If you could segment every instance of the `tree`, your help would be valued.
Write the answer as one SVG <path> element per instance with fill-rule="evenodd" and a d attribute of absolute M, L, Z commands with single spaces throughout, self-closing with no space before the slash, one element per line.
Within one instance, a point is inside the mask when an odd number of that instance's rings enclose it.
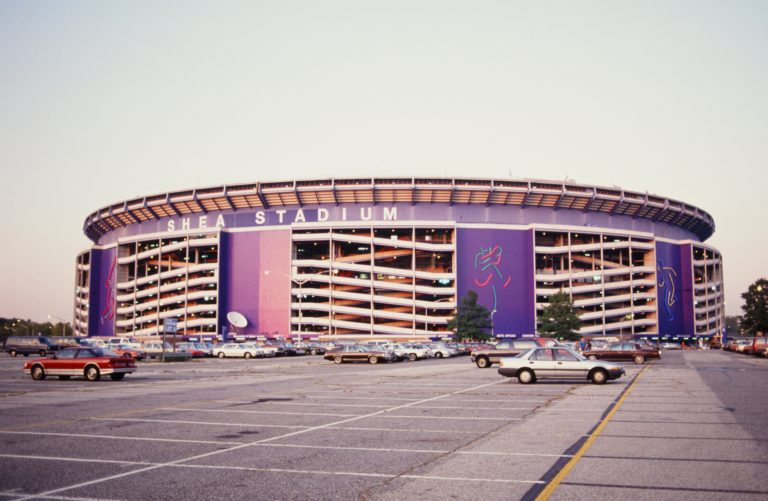
<path fill-rule="evenodd" d="M 549 297 L 549 303 L 544 309 L 540 318 L 539 331 L 543 336 L 566 340 L 580 340 L 579 330 L 581 325 L 580 319 L 573 309 L 573 304 L 569 295 L 561 291 Z"/>
<path fill-rule="evenodd" d="M 470 289 L 461 300 L 454 317 L 447 324 L 448 329 L 456 332 L 456 340 L 482 341 L 489 337 L 487 331 L 491 329 L 492 325 L 489 311 L 486 307 L 477 304 L 477 294 Z"/>
<path fill-rule="evenodd" d="M 753 335 L 760 332 L 768 335 L 768 279 L 762 278 L 750 285 L 747 291 L 741 294 L 744 303 L 742 306 L 743 314 L 741 322 L 741 329 L 743 333 Z"/>

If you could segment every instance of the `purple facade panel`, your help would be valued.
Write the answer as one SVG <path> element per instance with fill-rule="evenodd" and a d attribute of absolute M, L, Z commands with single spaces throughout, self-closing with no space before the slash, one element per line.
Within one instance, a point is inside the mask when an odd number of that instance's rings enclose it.
<path fill-rule="evenodd" d="M 221 327 L 226 326 L 230 333 L 231 329 L 226 319 L 227 312 L 235 311 L 241 313 L 248 321 L 248 327 L 237 332 L 244 334 L 277 333 L 286 334 L 289 330 L 290 300 L 290 282 L 284 275 L 290 275 L 291 249 L 290 230 L 222 233 L 223 257 L 221 261 L 221 291 L 222 295 L 220 309 Z M 263 274 L 267 270 L 276 272 L 270 275 Z"/>
<path fill-rule="evenodd" d="M 695 283 L 693 269 L 693 246 L 689 243 L 680 246 L 681 272 L 683 287 L 683 299 L 682 304 L 684 328 L 683 332 L 690 335 L 695 335 L 696 331 L 695 324 L 694 297 L 694 292 L 693 287 Z"/>
<path fill-rule="evenodd" d="M 677 335 L 691 333 L 690 328 L 686 330 L 684 307 L 685 298 L 691 293 L 685 291 L 683 285 L 686 281 L 686 277 L 681 259 L 683 248 L 679 245 L 656 241 L 656 273 L 659 334 L 664 335 Z"/>
<path fill-rule="evenodd" d="M 88 317 L 89 321 L 88 330 L 89 336 L 113 336 L 115 330 L 114 325 L 116 313 L 116 292 L 117 248 L 104 249 L 91 249 L 89 286 L 91 301 Z"/>
<path fill-rule="evenodd" d="M 457 249 L 456 253 L 459 301 L 470 289 L 478 293 L 478 303 L 495 312 L 493 319 L 495 334 L 527 334 L 535 332 L 535 288 L 532 257 L 533 253 L 533 230 L 499 230 L 458 228 L 457 233 Z"/>

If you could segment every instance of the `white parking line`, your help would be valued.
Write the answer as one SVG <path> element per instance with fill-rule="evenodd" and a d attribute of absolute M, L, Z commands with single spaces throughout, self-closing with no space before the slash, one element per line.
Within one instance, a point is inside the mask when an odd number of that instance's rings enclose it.
<path fill-rule="evenodd" d="M 458 451 L 431 449 L 379 448 L 373 447 L 327 446 L 296 444 L 266 443 L 264 444 L 252 444 L 256 447 L 290 448 L 303 449 L 337 450 L 352 451 L 412 453 L 441 454 L 476 455 L 507 456 L 563 457 L 572 457 L 572 455 L 554 454 L 508 452 L 476 451 Z M 136 437 L 109 435 L 66 433 L 23 431 L 0 431 L 1 434 L 40 436 L 89 438 L 97 439 L 160 442 L 185 443 L 205 445 L 240 445 L 244 442 L 177 439 L 166 439 L 154 437 Z M 48 459 L 55 459 L 53 456 Z"/>
<path fill-rule="evenodd" d="M 314 416 L 337 417 L 372 417 L 374 416 L 362 416 L 350 414 L 342 414 L 295 412 L 261 411 L 255 410 L 206 409 L 174 407 L 163 407 L 158 410 L 192 412 L 216 413 L 257 414 L 280 415 L 291 416 Z M 481 420 L 496 421 L 519 420 L 523 418 L 515 417 L 465 417 L 449 416 L 427 415 L 398 415 L 388 414 L 389 409 L 379 412 L 387 412 L 387 414 L 377 415 L 374 417 L 392 418 L 427 419 L 438 420 L 436 419 L 457 420 Z M 525 408 L 520 410 L 533 410 Z M 415 407 L 421 409 L 424 407 Z"/>
<path fill-rule="evenodd" d="M 124 461 L 117 461 L 94 459 L 65 458 L 55 457 L 14 455 L 0 454 L 0 458 L 45 460 L 60 461 L 115 464 L 134 466 L 147 466 L 129 472 L 58 489 L 52 491 L 31 495 L 16 499 L 20 501 L 44 497 L 49 498 L 52 493 L 68 490 L 98 483 L 112 479 L 120 478 L 160 468 L 167 467 L 197 469 L 228 470 L 273 473 L 329 475 L 334 476 L 348 476 L 391 479 L 399 478 L 404 479 L 431 480 L 458 482 L 484 482 L 518 484 L 542 484 L 546 482 L 539 480 L 528 480 L 470 477 L 450 477 L 403 474 L 405 475 L 377 473 L 338 471 L 306 470 L 275 468 L 264 468 L 231 466 L 181 464 L 181 460 L 170 463 L 155 463 Z M 228 449 L 205 455 L 207 456 L 233 450 Z"/>
<path fill-rule="evenodd" d="M 510 403 L 510 399 L 445 399 L 449 402 L 466 403 Z M 382 397 L 347 396 L 335 395 L 331 398 L 342 400 L 369 400 L 382 401 Z M 539 399 L 515 399 L 513 403 L 545 403 L 549 401 L 549 398 L 543 398 Z M 410 402 L 419 400 L 421 399 L 407 398 L 395 398 L 387 397 L 386 400 L 399 401 L 406 401 Z M 307 395 L 302 398 L 315 399 L 322 399 L 326 400 L 332 397 L 317 396 L 315 395 Z M 254 402 L 238 401 L 233 401 L 230 403 L 239 403 L 243 404 Z M 220 401 L 224 402 L 228 401 Z"/>
<path fill-rule="evenodd" d="M 49 499 L 60 501 L 119 501 L 117 500 L 111 500 L 108 498 L 88 498 L 78 497 L 56 496 L 49 496 L 48 500 Z M 0 491 L 0 497 L 7 497 L 16 498 L 21 495 L 23 495 L 23 493 L 15 491 Z"/>
<path fill-rule="evenodd" d="M 281 425 L 250 423 L 230 423 L 177 420 L 147 419 L 139 418 L 98 418 L 87 418 L 91 420 L 108 421 L 120 421 L 139 422 L 177 424 L 184 424 L 206 426 L 242 427 L 263 428 L 274 428 L 305 429 L 312 428 L 312 426 L 290 425 Z M 326 429 L 335 430 L 362 431 L 388 431 L 402 433 L 433 433 L 456 434 L 476 434 L 476 431 L 458 431 L 439 429 L 390 428 L 372 427 L 350 427 L 330 426 Z"/>
<path fill-rule="evenodd" d="M 21 498 L 16 501 L 25 501 L 31 499 L 45 497 L 62 492 L 92 485 L 166 467 L 189 466 L 181 464 L 188 462 L 230 452 L 254 445 L 265 443 L 318 430 L 375 416 L 435 400 L 446 398 L 453 395 L 465 393 L 504 382 L 503 380 L 497 380 L 492 382 L 432 397 L 411 403 L 405 404 L 363 415 L 292 432 L 244 444 L 176 460 L 164 463 L 156 464 L 128 472 L 112 475 L 39 493 Z M 542 483 L 539 481 L 526 481 L 523 483 Z M 328 475 L 327 471 L 322 473 Z M 524 481 L 516 481 L 520 483 Z"/>
<path fill-rule="evenodd" d="M 240 405 L 254 404 L 255 405 L 273 405 L 296 406 L 331 407 L 348 407 L 353 408 L 357 407 L 366 408 L 385 408 L 390 407 L 385 405 L 361 404 L 318 403 L 310 402 L 295 402 L 273 401 L 261 402 L 257 404 L 253 402 L 247 402 L 225 401 L 218 400 L 211 403 L 218 403 Z M 477 410 L 485 412 L 485 408 L 479 408 L 476 406 L 418 406 L 417 409 L 437 409 L 460 410 Z M 529 407 L 502 407 L 494 406 L 493 410 L 524 410 L 529 411 L 534 409 Z"/>
<path fill-rule="evenodd" d="M 87 418 L 91 420 L 107 421 L 145 422 L 150 423 L 178 424 L 218 426 L 239 427 L 279 428 L 288 429 L 305 429 L 312 428 L 311 426 L 289 425 L 260 424 L 248 423 L 234 423 L 212 422 L 191 421 L 183 420 L 166 420 L 156 419 L 134 418 L 102 418 L 96 417 L 94 418 Z"/>

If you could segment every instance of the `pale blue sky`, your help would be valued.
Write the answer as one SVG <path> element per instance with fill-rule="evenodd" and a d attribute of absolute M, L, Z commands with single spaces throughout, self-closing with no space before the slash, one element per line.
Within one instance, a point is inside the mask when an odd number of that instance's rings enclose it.
<path fill-rule="evenodd" d="M 138 196 L 194 187 L 263 180 L 356 176 L 460 176 L 564 179 L 654 193 L 696 205 L 713 214 L 718 228 L 709 242 L 724 253 L 728 314 L 740 313 L 740 295 L 753 280 L 767 275 L 768 221 L 768 99 L 768 2 L 656 1 L 632 2 L 398 1 L 156 2 L 0 0 L 0 163 L 3 180 L 0 315 L 46 320 L 48 314 L 71 319 L 75 255 L 90 244 L 82 232 L 83 219 L 98 208 Z"/>

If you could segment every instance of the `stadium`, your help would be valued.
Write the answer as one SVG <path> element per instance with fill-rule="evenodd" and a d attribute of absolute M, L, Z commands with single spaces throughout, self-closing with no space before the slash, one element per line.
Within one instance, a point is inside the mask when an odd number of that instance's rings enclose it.
<path fill-rule="evenodd" d="M 162 333 L 166 319 L 175 319 L 177 333 L 192 337 L 247 337 L 305 339 L 351 338 L 429 339 L 451 337 L 446 325 L 462 297 L 471 289 L 491 312 L 493 336 L 532 336 L 549 296 L 561 290 L 569 294 L 580 318 L 582 335 L 695 340 L 720 335 L 724 326 L 723 262 L 719 251 L 704 243 L 716 229 L 712 217 L 701 209 L 673 199 L 620 189 L 556 181 L 454 178 L 365 178 L 304 180 L 228 185 L 157 194 L 120 202 L 94 212 L 85 219 L 84 232 L 94 245 L 77 256 L 74 307 L 74 331 L 83 336 L 150 336 Z"/>

